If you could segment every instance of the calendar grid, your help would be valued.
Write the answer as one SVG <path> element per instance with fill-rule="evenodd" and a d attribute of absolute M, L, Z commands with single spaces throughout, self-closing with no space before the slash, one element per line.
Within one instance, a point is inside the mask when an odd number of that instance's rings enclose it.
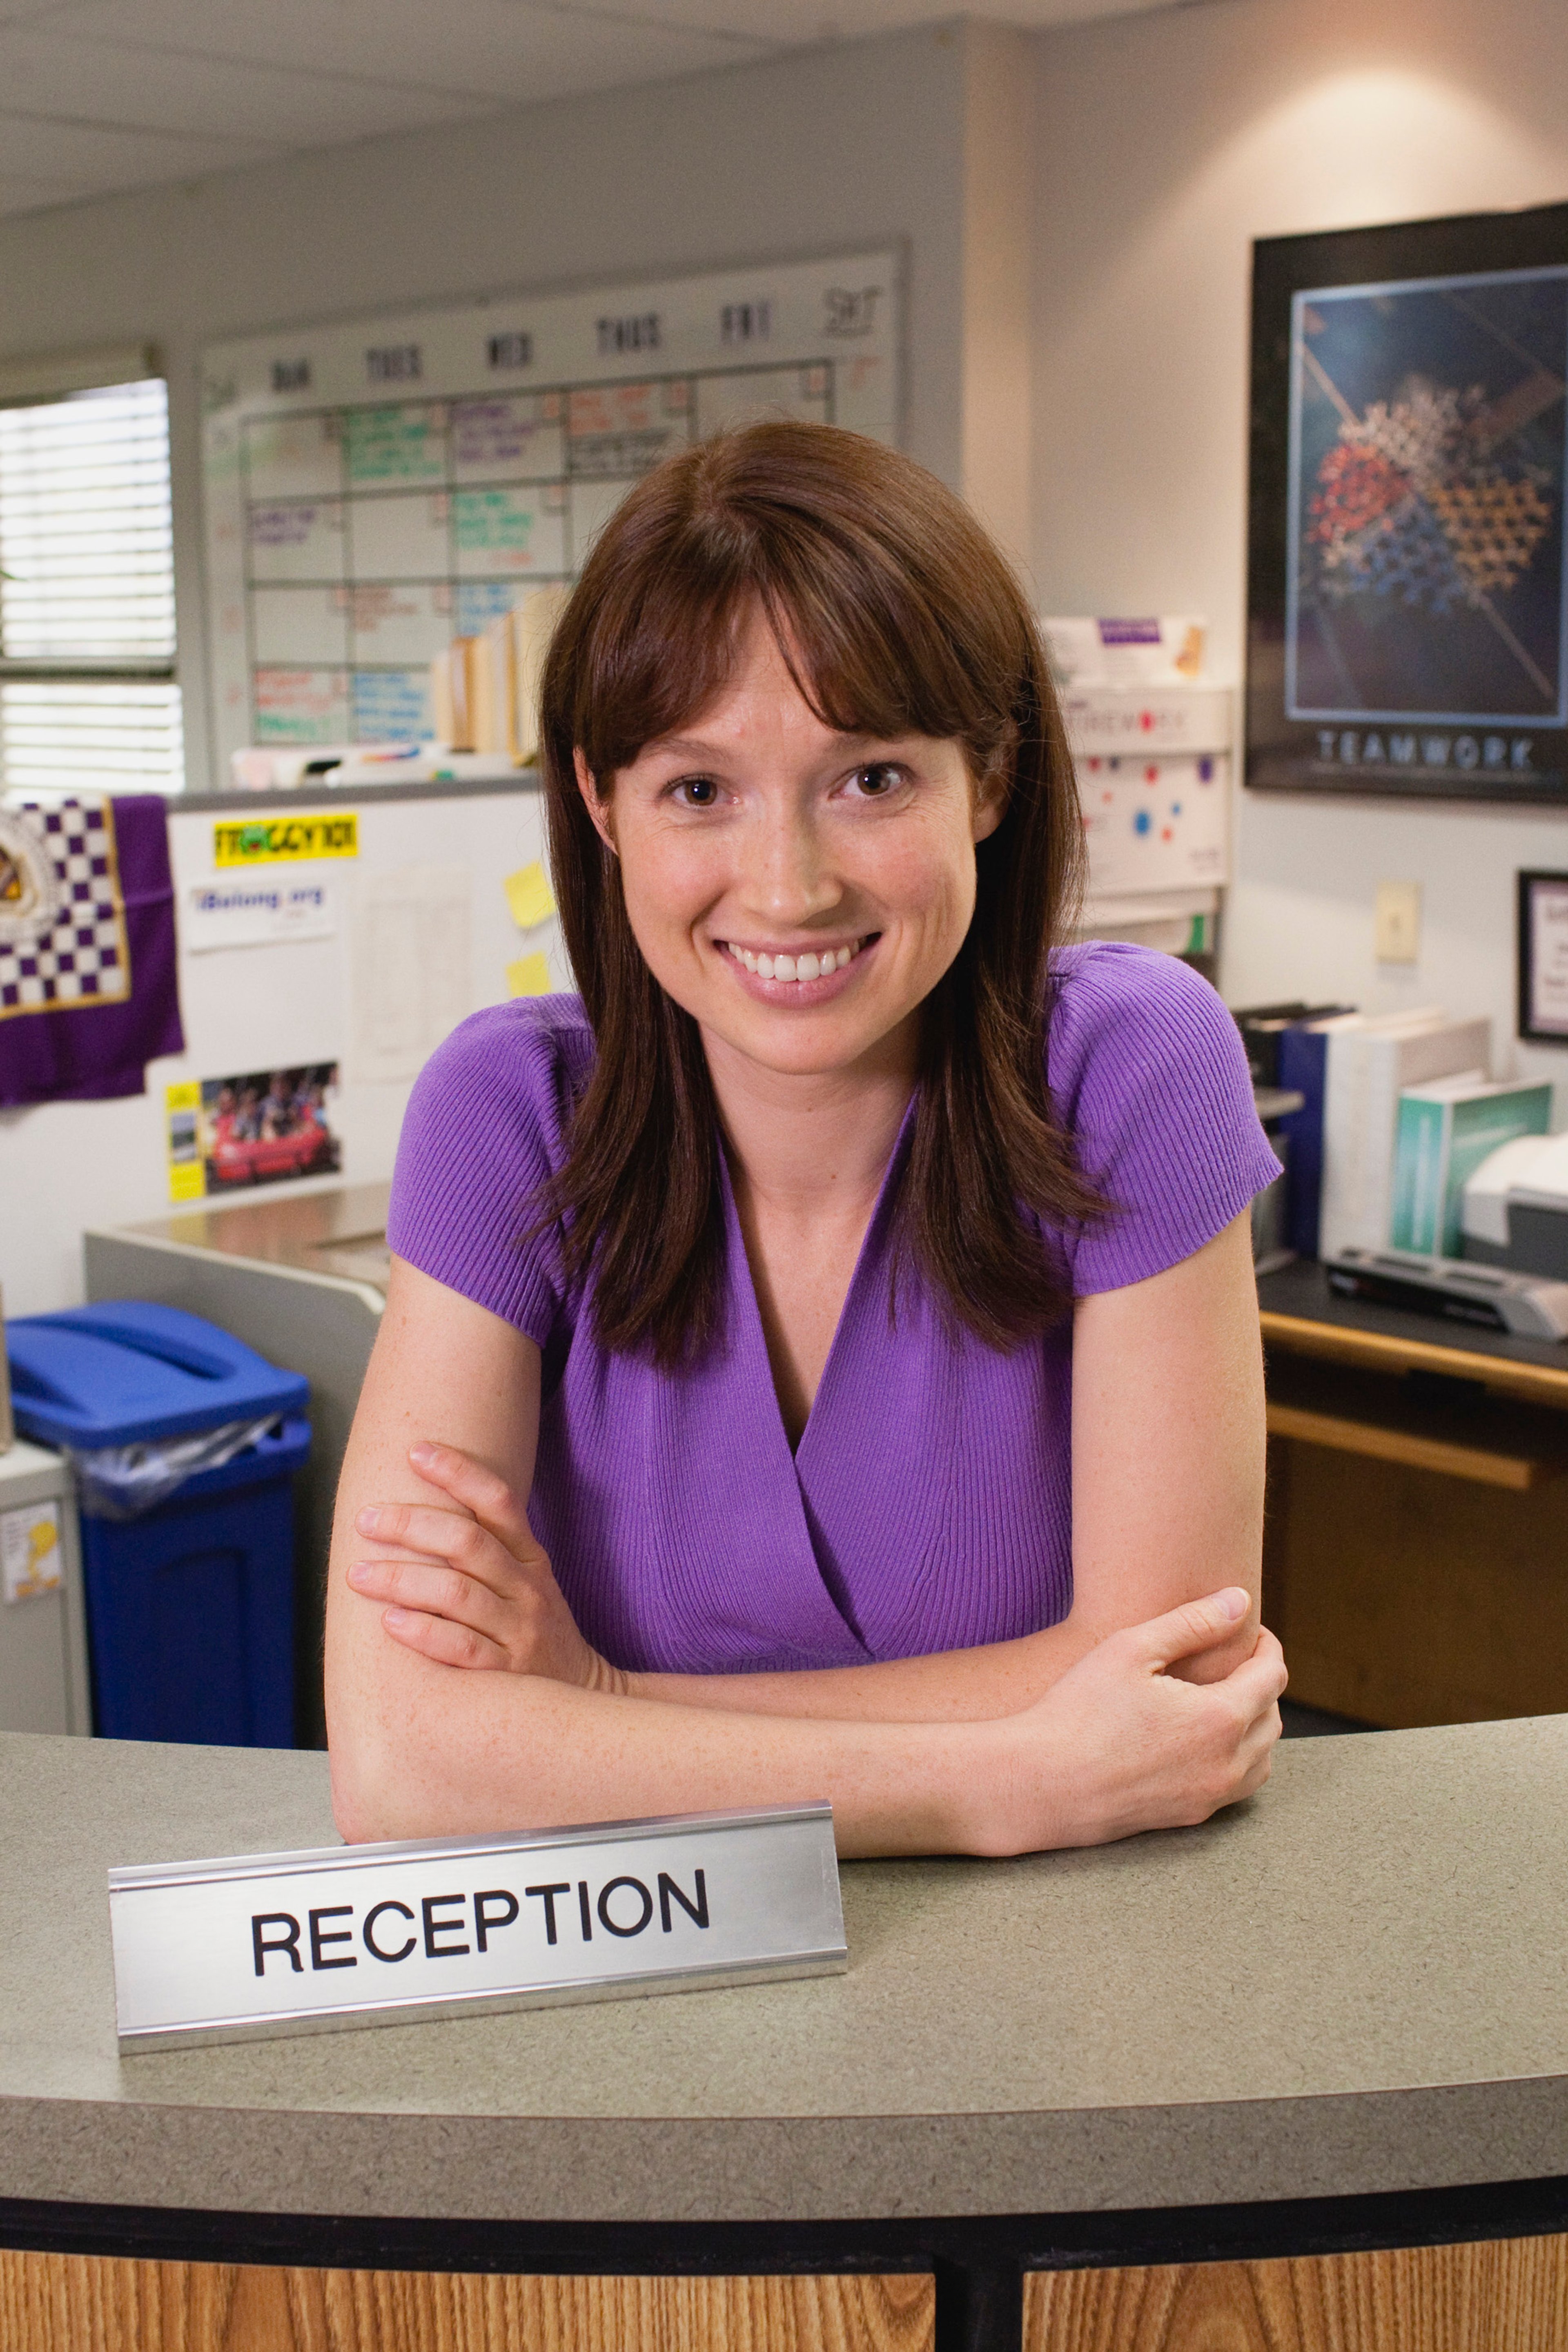
<path fill-rule="evenodd" d="M 666 456 L 729 425 L 764 416 L 808 418 L 895 440 L 899 422 L 898 257 L 884 255 L 696 278 L 599 294 L 509 299 L 223 345 L 205 353 L 207 530 L 218 748 L 416 741 L 434 736 L 429 664 L 455 635 L 475 635 L 533 592 L 574 580 L 595 537 L 628 488 Z"/>

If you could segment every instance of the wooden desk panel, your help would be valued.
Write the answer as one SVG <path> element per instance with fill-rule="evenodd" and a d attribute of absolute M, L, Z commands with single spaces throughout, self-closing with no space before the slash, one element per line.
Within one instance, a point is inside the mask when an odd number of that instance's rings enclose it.
<path fill-rule="evenodd" d="M 1264 1562 L 1264 1615 L 1284 1643 L 1296 1700 L 1369 1722 L 1397 1728 L 1568 1711 L 1568 1348 L 1507 1339 L 1331 1297 L 1321 1266 L 1299 1264 L 1258 1285 L 1268 1380 L 1269 1472 Z"/>
<path fill-rule="evenodd" d="M 1268 1436 L 1295 1438 L 1330 1450 L 1384 1461 L 1521 1493 L 1561 1473 L 1558 1464 L 1514 1445 L 1481 1446 L 1466 1440 L 1437 1436 L 1390 1416 L 1346 1414 L 1269 1399 L 1266 1411 Z"/>
<path fill-rule="evenodd" d="M 934 2281 L 930 2274 L 732 2277 L 541 2276 L 376 2271 L 166 2262 L 0 2251 L 0 2343 L 19 2352 L 931 2352 L 934 2342 Z"/>
<path fill-rule="evenodd" d="M 1025 2284 L 1024 2352 L 1552 2352 L 1568 2343 L 1568 2237 L 1542 2237 L 1295 2259 L 1030 2273 Z"/>

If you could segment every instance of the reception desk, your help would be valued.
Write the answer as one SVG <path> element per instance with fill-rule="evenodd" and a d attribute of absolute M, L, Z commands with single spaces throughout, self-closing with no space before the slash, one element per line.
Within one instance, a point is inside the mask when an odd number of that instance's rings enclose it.
<path fill-rule="evenodd" d="M 104 1883 L 108 1865 L 310 1845 L 333 1839 L 324 1757 L 15 1738 L 0 1741 L 5 1798 L 0 1969 L 0 2344 L 71 2352 L 651 2352 L 685 2346 L 812 2352 L 1489 2352 L 1568 2341 L 1568 1869 L 1563 1860 L 1568 1718 L 1549 1718 L 1290 1744 L 1260 1797 L 1203 1827 L 1075 1854 L 846 1865 L 848 1974 L 805 1981 L 119 2058 Z"/>

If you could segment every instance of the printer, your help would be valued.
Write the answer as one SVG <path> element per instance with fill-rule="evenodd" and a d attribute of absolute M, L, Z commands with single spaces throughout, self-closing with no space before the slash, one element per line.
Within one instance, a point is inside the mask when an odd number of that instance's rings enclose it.
<path fill-rule="evenodd" d="M 1482 1162 L 1463 1188 L 1461 1214 L 1462 1247 L 1464 1258 L 1563 1281 L 1568 1279 L 1568 1132 L 1553 1136 L 1520 1136 L 1501 1145 Z"/>

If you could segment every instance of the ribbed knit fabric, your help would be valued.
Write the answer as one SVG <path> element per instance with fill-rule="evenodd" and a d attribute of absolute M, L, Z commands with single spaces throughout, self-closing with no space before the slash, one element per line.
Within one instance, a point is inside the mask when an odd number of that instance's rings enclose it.
<path fill-rule="evenodd" d="M 721 1672 L 844 1664 L 1004 1641 L 1059 1621 L 1071 1604 L 1070 1328 L 1004 1356 L 949 1329 L 915 1277 L 900 1273 L 897 1325 L 887 1313 L 892 1205 L 910 1125 L 896 1144 L 806 1429 L 793 1456 L 777 1405 L 754 1292 L 727 1179 L 728 1293 L 726 1340 L 699 1368 L 675 1376 L 601 1349 L 549 1235 L 524 1245 L 529 1192 L 561 1160 L 563 1118 L 595 1047 L 578 999 L 523 999 L 474 1015 L 437 1052 L 415 1087 L 400 1144 L 387 1238 L 397 1255 L 521 1329 L 543 1350 L 544 1395 L 530 1516 L 584 1634 L 626 1669 Z M 1245 1056 L 1235 1026 L 1212 989 L 1175 960 L 1130 946 L 1098 944 L 1062 951 L 1048 1046 L 1051 1098 L 1115 1213 L 1062 1244 L 1079 1296 L 1125 1286 L 1178 1263 L 1216 1234 L 1279 1171 L 1256 1118 Z"/>

